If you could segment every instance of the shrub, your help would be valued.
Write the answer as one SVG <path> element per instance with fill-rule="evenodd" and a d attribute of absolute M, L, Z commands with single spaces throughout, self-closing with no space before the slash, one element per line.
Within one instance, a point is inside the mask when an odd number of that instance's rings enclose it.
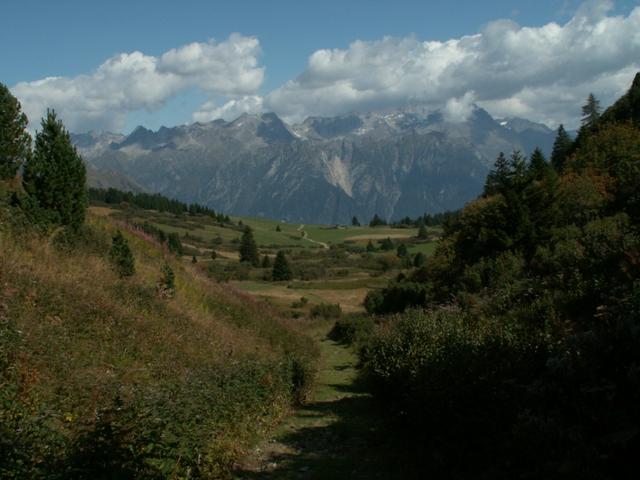
<path fill-rule="evenodd" d="M 326 319 L 335 318 L 339 318 L 342 314 L 342 310 L 339 304 L 330 304 L 322 303 L 312 307 L 310 311 L 311 317 L 322 317 Z"/>
<path fill-rule="evenodd" d="M 349 345 L 364 343 L 373 333 L 375 324 L 371 317 L 353 316 L 347 316 L 337 320 L 329 335 L 330 338 L 336 341 L 345 343 Z"/>
<path fill-rule="evenodd" d="M 134 258 L 127 241 L 119 230 L 118 230 L 112 241 L 112 245 L 108 255 L 113 268 L 121 278 L 132 276 L 135 272 Z"/>

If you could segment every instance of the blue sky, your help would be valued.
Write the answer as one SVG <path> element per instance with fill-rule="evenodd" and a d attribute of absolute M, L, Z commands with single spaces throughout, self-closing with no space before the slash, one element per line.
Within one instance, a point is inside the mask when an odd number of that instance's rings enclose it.
<path fill-rule="evenodd" d="M 480 34 L 487 38 L 496 20 L 511 20 L 508 28 L 499 29 L 499 36 L 524 27 L 540 28 L 551 23 L 564 27 L 572 22 L 580 8 L 599 11 L 590 16 L 593 29 L 602 18 L 622 18 L 627 28 L 634 28 L 636 1 L 591 1 L 587 3 L 567 0 L 515 1 L 330 1 L 129 1 L 91 2 L 85 1 L 3 1 L 3 27 L 0 31 L 0 81 L 12 88 L 33 118 L 48 103 L 57 108 L 72 129 L 101 128 L 129 130 L 139 123 L 154 128 L 188 122 L 213 115 L 232 116 L 243 110 L 272 110 L 294 121 L 310 114 L 326 115 L 344 113 L 349 109 L 387 108 L 418 99 L 436 107 L 438 103 L 475 101 L 497 114 L 522 111 L 539 120 L 575 121 L 575 114 L 561 115 L 550 110 L 534 112 L 509 97 L 477 90 L 472 83 L 451 91 L 422 95 L 425 85 L 405 85 L 402 93 L 396 92 L 386 79 L 359 91 L 362 75 L 357 69 L 366 67 L 355 53 L 373 58 L 383 49 L 388 58 L 424 58 L 424 42 L 458 40 L 464 36 Z M 246 45 L 247 62 L 232 68 L 239 75 L 254 74 L 253 80 L 238 80 L 242 88 L 217 87 L 203 88 L 210 79 L 187 80 L 183 62 L 180 66 L 181 83 L 169 85 L 151 99 L 138 99 L 132 91 L 117 104 L 97 97 L 88 105 L 67 95 L 77 87 L 78 95 L 104 87 L 103 80 L 88 80 L 110 57 L 139 51 L 147 58 L 160 59 L 164 53 L 192 44 L 245 42 L 245 38 L 254 38 L 258 45 Z M 603 62 L 602 69 L 587 69 L 592 76 L 579 92 L 602 85 L 604 101 L 615 94 L 634 67 L 634 49 L 613 66 L 601 58 L 593 60 Z M 328 102 L 322 92 L 332 91 L 332 81 L 338 88 L 350 85 L 344 98 Z M 309 68 L 311 55 L 320 50 L 334 51 L 330 58 L 314 57 L 330 70 Z M 120 86 L 108 91 L 125 90 L 139 78 L 119 76 Z M 62 77 L 66 83 L 32 83 L 50 77 Z M 335 74 L 335 62 L 340 63 L 341 74 L 328 80 L 326 73 Z M 388 71 L 372 71 L 371 75 L 388 75 Z M 397 42 L 383 42 L 385 36 L 396 38 Z M 345 61 L 336 52 L 353 56 Z M 234 31 L 243 38 L 231 41 Z M 573 81 L 569 77 L 561 83 L 568 86 Z M 316 89 L 319 80 L 330 82 Z M 606 73 L 616 80 L 605 81 Z M 215 69 L 223 68 L 217 58 Z M 358 39 L 362 45 L 351 48 Z M 236 81 L 231 77 L 222 84 Z M 441 102 L 434 101 L 441 94 Z"/>

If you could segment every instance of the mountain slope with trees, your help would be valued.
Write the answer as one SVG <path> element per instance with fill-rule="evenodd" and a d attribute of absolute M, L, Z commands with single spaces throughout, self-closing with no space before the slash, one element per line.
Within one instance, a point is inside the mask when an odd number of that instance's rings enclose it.
<path fill-rule="evenodd" d="M 415 444 L 427 472 L 451 478 L 627 478 L 640 450 L 640 199 L 640 125 L 636 116 L 640 103 L 640 73 L 628 93 L 600 116 L 595 96 L 585 105 L 583 126 L 567 157 L 551 166 L 537 150 L 526 163 L 523 155 L 499 156 L 480 197 L 469 203 L 449 225 L 434 255 L 408 277 L 370 294 L 367 300 L 369 311 L 383 313 L 419 307 L 397 316 L 381 319 L 375 334 L 362 344 L 361 356 L 365 373 L 374 391 Z"/>

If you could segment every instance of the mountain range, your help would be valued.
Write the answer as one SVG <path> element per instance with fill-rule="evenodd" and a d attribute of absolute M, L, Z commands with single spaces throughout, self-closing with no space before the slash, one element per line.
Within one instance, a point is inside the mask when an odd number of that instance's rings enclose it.
<path fill-rule="evenodd" d="M 268 217 L 293 222 L 339 224 L 350 222 L 353 214 L 365 222 L 375 214 L 390 219 L 456 209 L 479 194 L 498 153 L 519 150 L 528 155 L 537 145 L 548 155 L 556 134 L 545 125 L 518 118 L 495 119 L 483 109 L 475 107 L 464 122 L 451 122 L 444 113 L 407 109 L 388 112 L 354 113 L 333 117 L 310 117 L 300 124 L 288 124 L 274 113 L 244 114 L 232 121 L 218 120 L 152 131 L 140 126 L 129 135 L 99 133 L 73 134 L 72 139 L 88 165 L 89 178 L 91 185 L 129 190 L 155 192 L 187 202 L 196 202 L 230 214 Z"/>

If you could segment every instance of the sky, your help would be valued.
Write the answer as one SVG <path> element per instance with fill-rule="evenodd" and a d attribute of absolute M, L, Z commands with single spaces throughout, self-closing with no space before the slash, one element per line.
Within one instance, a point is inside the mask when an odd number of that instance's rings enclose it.
<path fill-rule="evenodd" d="M 416 105 L 444 112 L 451 121 L 463 121 L 476 104 L 488 110 L 494 117 L 519 116 L 556 127 L 560 122 L 573 129 L 580 123 L 580 106 L 592 91 L 605 107 L 626 91 L 640 67 L 640 0 L 434 1 L 393 0 L 253 1 L 76 1 L 4 0 L 0 45 L 0 81 L 11 88 L 36 129 L 47 108 L 55 108 L 71 132 L 103 130 L 127 133 L 140 124 L 151 129 L 219 118 L 230 120 L 243 113 L 273 111 L 292 123 L 310 116 L 331 116 L 357 111 L 390 110 Z"/>

